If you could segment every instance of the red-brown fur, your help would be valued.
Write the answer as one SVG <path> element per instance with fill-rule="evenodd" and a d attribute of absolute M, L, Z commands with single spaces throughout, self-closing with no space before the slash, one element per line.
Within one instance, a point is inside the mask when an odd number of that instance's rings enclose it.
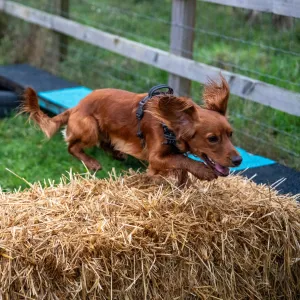
<path fill-rule="evenodd" d="M 164 144 L 164 137 L 161 122 L 165 123 L 176 134 L 178 147 L 182 152 L 189 151 L 201 157 L 208 156 L 216 162 L 226 167 L 233 166 L 232 158 L 239 155 L 233 146 L 229 137 L 232 130 L 225 116 L 229 94 L 229 88 L 225 79 L 221 76 L 221 85 L 211 80 L 205 87 L 204 97 L 205 107 L 200 107 L 189 98 L 170 96 L 156 96 L 151 99 L 146 106 L 146 111 L 141 122 L 141 127 L 146 143 L 144 148 L 141 144 L 141 140 L 137 137 L 138 125 L 136 114 L 138 104 L 147 94 L 137 94 L 123 90 L 111 89 L 104 89 L 96 90 L 81 100 L 78 105 L 57 116 L 50 118 L 40 110 L 36 93 L 32 88 L 26 88 L 22 111 L 30 114 L 30 118 L 37 123 L 48 138 L 54 135 L 62 125 L 66 125 L 66 139 L 69 153 L 83 161 L 88 168 L 95 171 L 100 170 L 101 166 L 99 162 L 85 153 L 83 149 L 97 145 L 112 153 L 116 159 L 124 159 L 125 153 L 149 162 L 148 175 L 154 175 L 163 174 L 174 171 L 179 172 L 179 183 L 185 183 L 188 177 L 187 171 L 202 180 L 212 180 L 218 176 L 213 169 L 205 164 L 194 161 L 181 154 L 174 152 L 172 147 Z M 212 144 L 207 138 L 213 135 L 218 136 L 220 142 Z"/>

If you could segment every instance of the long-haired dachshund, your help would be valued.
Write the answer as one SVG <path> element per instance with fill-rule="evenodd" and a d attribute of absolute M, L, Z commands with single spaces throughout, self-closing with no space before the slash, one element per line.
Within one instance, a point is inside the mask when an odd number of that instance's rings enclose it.
<path fill-rule="evenodd" d="M 179 174 L 179 185 L 187 183 L 188 177 L 188 172 L 201 180 L 212 180 L 220 176 L 228 176 L 229 168 L 240 165 L 242 158 L 231 143 L 232 129 L 225 116 L 230 91 L 226 81 L 221 75 L 221 82 L 210 81 L 205 87 L 203 96 L 205 104 L 202 108 L 189 98 L 176 96 L 166 93 L 155 95 L 146 103 L 143 117 L 139 121 L 136 115 L 140 103 L 148 94 L 139 94 L 117 89 L 101 89 L 93 91 L 76 106 L 52 118 L 43 113 L 39 107 L 37 93 L 31 88 L 25 89 L 22 111 L 30 114 L 30 118 L 36 122 L 49 139 L 65 124 L 66 125 L 65 138 L 69 153 L 83 162 L 91 170 L 96 171 L 101 169 L 100 163 L 85 153 L 84 149 L 89 147 L 98 146 L 109 152 L 117 159 L 122 159 L 127 154 L 149 162 L 147 173 L 151 175 L 165 174 L 174 172 Z M 205 163 L 197 162 L 187 157 L 188 152 L 194 154 L 203 159 Z M 165 129 L 175 137 L 171 144 L 166 139 Z"/>

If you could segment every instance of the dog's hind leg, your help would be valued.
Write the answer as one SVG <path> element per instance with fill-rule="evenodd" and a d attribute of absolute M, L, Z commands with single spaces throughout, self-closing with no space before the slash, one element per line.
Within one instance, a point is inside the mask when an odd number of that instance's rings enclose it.
<path fill-rule="evenodd" d="M 113 145 L 109 142 L 100 140 L 100 148 L 101 148 L 106 152 L 111 154 L 114 159 L 121 161 L 125 161 L 127 157 L 128 156 L 124 153 L 120 151 L 114 149 Z"/>
<path fill-rule="evenodd" d="M 99 128 L 96 120 L 92 117 L 88 116 L 85 117 L 77 116 L 73 118 L 71 117 L 68 124 L 66 134 L 66 141 L 68 144 L 68 149 L 69 153 L 80 160 L 86 165 L 89 170 L 93 171 L 97 171 L 102 169 L 100 163 L 95 159 L 87 155 L 84 151 L 85 148 L 90 148 L 97 145 L 99 142 Z"/>
<path fill-rule="evenodd" d="M 93 171 L 97 171 L 102 169 L 102 168 L 99 162 L 95 159 L 89 156 L 85 153 L 83 149 L 88 147 L 86 147 L 83 143 L 79 142 L 81 141 L 77 142 L 75 141 L 74 143 L 70 143 L 68 149 L 69 153 L 83 162 L 89 170 Z"/>

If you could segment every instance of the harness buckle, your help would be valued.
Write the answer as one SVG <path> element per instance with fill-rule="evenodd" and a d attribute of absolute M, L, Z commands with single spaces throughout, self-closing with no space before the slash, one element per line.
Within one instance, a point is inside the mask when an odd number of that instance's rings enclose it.
<path fill-rule="evenodd" d="M 142 132 L 139 130 L 137 133 L 137 137 L 139 137 L 141 139 L 144 137 Z"/>
<path fill-rule="evenodd" d="M 136 112 L 136 116 L 138 120 L 141 120 L 142 119 L 144 114 L 143 105 L 140 105 L 140 103 Z"/>

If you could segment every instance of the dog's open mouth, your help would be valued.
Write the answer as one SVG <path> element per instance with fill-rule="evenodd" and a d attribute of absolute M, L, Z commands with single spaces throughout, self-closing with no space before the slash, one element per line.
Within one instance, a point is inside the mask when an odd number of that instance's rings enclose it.
<path fill-rule="evenodd" d="M 205 154 L 202 155 L 202 156 L 206 164 L 212 168 L 219 176 L 224 176 L 224 177 L 229 175 L 229 168 L 221 165 L 215 162 L 211 159 Z"/>

